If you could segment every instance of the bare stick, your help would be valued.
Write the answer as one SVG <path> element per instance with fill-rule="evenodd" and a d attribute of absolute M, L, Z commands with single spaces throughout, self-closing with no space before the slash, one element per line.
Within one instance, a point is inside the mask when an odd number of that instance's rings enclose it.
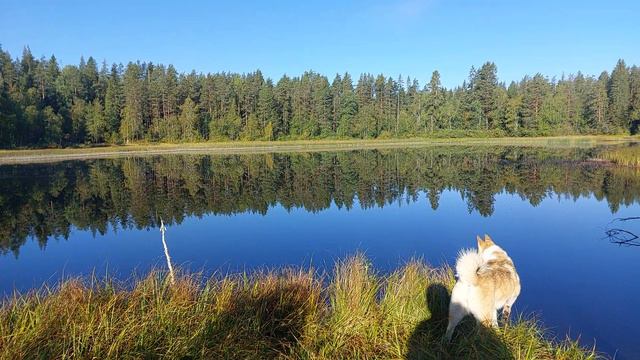
<path fill-rule="evenodd" d="M 160 231 L 162 235 L 162 241 L 164 249 L 164 251 L 167 262 L 168 270 L 169 268 L 170 281 L 172 285 L 175 285 L 175 278 L 174 273 L 168 248 L 165 240 L 165 236 L 166 226 L 165 228 L 162 218 L 161 220 L 161 224 Z"/>

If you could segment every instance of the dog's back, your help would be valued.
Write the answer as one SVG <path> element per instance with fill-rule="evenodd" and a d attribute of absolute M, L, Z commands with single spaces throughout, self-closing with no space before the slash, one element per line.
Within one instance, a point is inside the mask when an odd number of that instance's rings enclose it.
<path fill-rule="evenodd" d="M 510 307 L 520 293 L 520 281 L 513 262 L 506 252 L 496 245 L 492 245 L 493 249 L 489 248 L 483 252 L 483 258 L 486 258 L 485 254 L 489 252 L 490 258 L 484 261 L 482 265 L 478 268 L 478 286 L 481 290 L 480 293 L 483 297 L 492 298 L 495 310 L 501 309 L 508 304 L 509 308 L 505 311 L 510 312 Z"/>
<path fill-rule="evenodd" d="M 513 262 L 506 252 L 494 243 L 486 234 L 484 240 L 478 238 L 478 250 L 464 250 L 459 256 L 456 263 L 456 271 L 458 275 L 458 280 L 453 290 L 451 300 L 449 312 L 449 324 L 446 336 L 450 338 L 455 327 L 465 315 L 471 314 L 478 320 L 487 325 L 497 326 L 497 310 L 502 308 L 504 316 L 508 316 L 512 305 L 520 293 L 520 281 Z"/>

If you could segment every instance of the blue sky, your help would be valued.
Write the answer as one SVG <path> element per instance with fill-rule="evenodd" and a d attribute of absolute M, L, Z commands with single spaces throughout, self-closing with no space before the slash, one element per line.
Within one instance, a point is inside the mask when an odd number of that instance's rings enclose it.
<path fill-rule="evenodd" d="M 266 1 L 244 2 L 186 1 L 178 2 L 114 0 L 97 5 L 90 1 L 53 1 L 3 0 L 0 4 L 0 45 L 16 57 L 27 44 L 36 56 L 55 54 L 62 64 L 77 64 L 81 55 L 111 62 L 138 60 L 175 65 L 179 71 L 215 72 L 220 71 L 248 72 L 260 68 L 266 75 L 277 79 L 284 73 L 296 76 L 305 70 L 312 69 L 329 76 L 346 71 L 356 74 L 366 72 L 417 77 L 423 85 L 434 69 L 440 70 L 444 86 L 458 85 L 467 77 L 470 67 L 489 60 L 497 63 L 500 80 L 509 81 L 538 71 L 551 77 L 580 70 L 588 74 L 597 74 L 604 69 L 611 70 L 618 58 L 624 58 L 628 64 L 640 64 L 640 1 L 475 1 L 471 0 L 325 1 Z"/>

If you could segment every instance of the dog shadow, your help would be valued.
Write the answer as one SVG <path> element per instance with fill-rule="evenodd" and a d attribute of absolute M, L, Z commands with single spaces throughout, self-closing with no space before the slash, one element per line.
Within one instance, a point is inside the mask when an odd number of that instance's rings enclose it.
<path fill-rule="evenodd" d="M 448 321 L 448 311 L 450 299 L 449 290 L 442 284 L 436 283 L 430 285 L 426 292 L 426 302 L 431 316 L 427 319 L 420 322 L 413 331 L 410 337 L 406 356 L 406 360 L 441 359 L 515 359 L 505 342 L 497 336 L 494 330 L 479 323 L 471 316 L 465 317 L 457 326 L 450 342 L 444 339 Z"/>

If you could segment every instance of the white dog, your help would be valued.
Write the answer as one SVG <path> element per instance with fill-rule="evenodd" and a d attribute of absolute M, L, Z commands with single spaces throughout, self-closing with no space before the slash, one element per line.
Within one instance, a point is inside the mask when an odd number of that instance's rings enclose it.
<path fill-rule="evenodd" d="M 503 308 L 503 317 L 508 318 L 512 306 L 521 291 L 520 281 L 513 262 L 506 252 L 494 243 L 486 234 L 484 240 L 477 236 L 478 247 L 477 251 L 473 249 L 464 250 L 460 253 L 456 262 L 457 281 L 453 289 L 449 309 L 449 321 L 445 336 L 449 341 L 456 326 L 466 315 L 470 314 L 487 326 L 497 327 L 497 311 Z"/>

